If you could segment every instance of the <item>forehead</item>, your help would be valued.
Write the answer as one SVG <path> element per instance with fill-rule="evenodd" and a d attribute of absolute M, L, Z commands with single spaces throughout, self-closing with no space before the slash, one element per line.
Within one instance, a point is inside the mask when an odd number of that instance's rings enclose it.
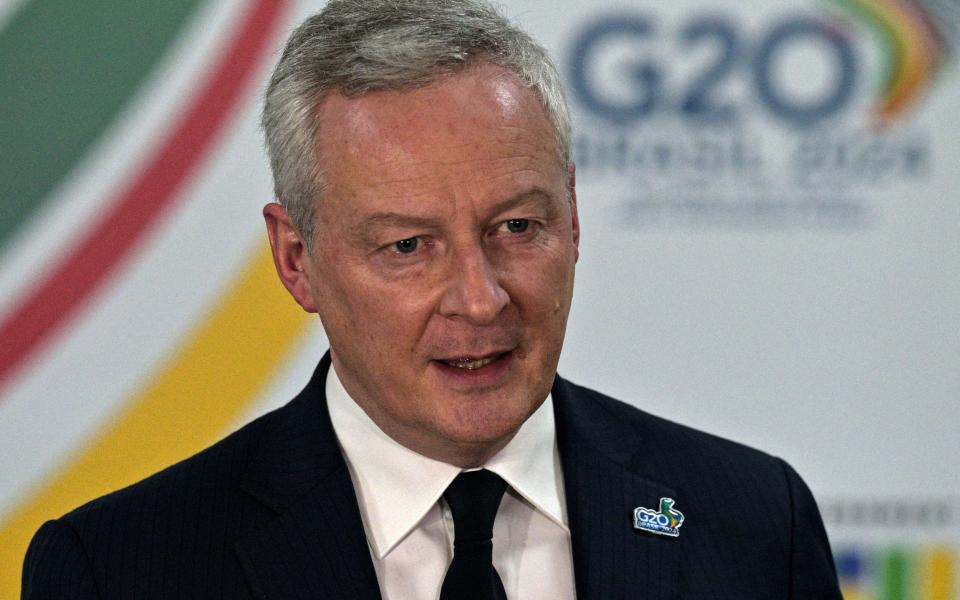
<path fill-rule="evenodd" d="M 557 143 L 552 127 L 538 98 L 516 75 L 498 66 L 481 63 L 456 74 L 445 77 L 427 86 L 410 90 L 373 92 L 354 97 L 332 94 L 325 98 L 318 110 L 320 136 L 317 143 L 326 189 L 342 194 L 383 188 L 384 193 L 404 187 L 440 187 L 450 184 L 464 185 L 469 180 L 517 179 L 562 174 Z"/>

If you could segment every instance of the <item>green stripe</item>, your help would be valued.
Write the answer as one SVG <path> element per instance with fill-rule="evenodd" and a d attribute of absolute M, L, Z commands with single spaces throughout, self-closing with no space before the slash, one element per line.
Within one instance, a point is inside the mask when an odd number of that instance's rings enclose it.
<path fill-rule="evenodd" d="M 149 74 L 201 0 L 33 0 L 19 9 L 0 35 L 0 248 L 12 232 L 46 203 L 52 190 L 93 144 Z"/>
<path fill-rule="evenodd" d="M 909 593 L 909 558 L 906 552 L 898 549 L 892 549 L 881 556 L 882 562 L 880 572 L 882 578 L 880 600 L 911 600 Z"/>
<path fill-rule="evenodd" d="M 892 87 L 894 79 L 901 66 L 903 50 L 897 40 L 891 24 L 884 21 L 870 5 L 862 0 L 829 0 L 834 4 L 852 14 L 855 18 L 859 18 L 869 27 L 881 49 L 881 58 L 882 62 L 877 93 L 882 96 L 886 96 Z"/>

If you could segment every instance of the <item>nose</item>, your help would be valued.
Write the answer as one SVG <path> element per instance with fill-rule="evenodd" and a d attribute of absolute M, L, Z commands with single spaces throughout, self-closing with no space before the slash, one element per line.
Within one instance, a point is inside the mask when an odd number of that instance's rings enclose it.
<path fill-rule="evenodd" d="M 449 270 L 448 283 L 440 304 L 440 313 L 447 317 L 459 317 L 472 324 L 478 325 L 491 324 L 510 302 L 510 297 L 506 290 L 502 287 L 495 269 L 481 248 L 477 248 L 466 252 L 462 252 L 450 263 Z"/>

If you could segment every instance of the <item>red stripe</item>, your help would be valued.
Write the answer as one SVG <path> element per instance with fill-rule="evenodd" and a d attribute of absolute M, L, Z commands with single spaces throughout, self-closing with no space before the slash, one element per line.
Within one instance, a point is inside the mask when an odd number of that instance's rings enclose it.
<path fill-rule="evenodd" d="M 172 130 L 138 173 L 109 204 L 108 208 L 61 263 L 46 274 L 0 324 L 0 388 L 50 341 L 56 333 L 87 304 L 113 273 L 119 269 L 167 211 L 182 197 L 178 193 L 197 169 L 240 100 L 259 60 L 267 51 L 288 0 L 252 0 L 214 68 Z"/>

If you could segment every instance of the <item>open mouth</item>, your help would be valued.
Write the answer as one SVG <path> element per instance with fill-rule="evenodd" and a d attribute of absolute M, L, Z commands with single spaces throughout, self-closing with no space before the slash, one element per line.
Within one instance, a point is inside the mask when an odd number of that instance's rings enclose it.
<path fill-rule="evenodd" d="M 432 362 L 445 385 L 453 386 L 451 389 L 467 392 L 475 392 L 481 389 L 489 389 L 507 384 L 516 371 L 515 348 L 509 350 L 441 358 L 436 359 Z"/>
<path fill-rule="evenodd" d="M 452 359 L 442 359 L 438 361 L 450 367 L 470 371 L 481 369 L 497 361 L 510 353 L 508 352 L 499 352 L 480 357 L 460 357 Z"/>

